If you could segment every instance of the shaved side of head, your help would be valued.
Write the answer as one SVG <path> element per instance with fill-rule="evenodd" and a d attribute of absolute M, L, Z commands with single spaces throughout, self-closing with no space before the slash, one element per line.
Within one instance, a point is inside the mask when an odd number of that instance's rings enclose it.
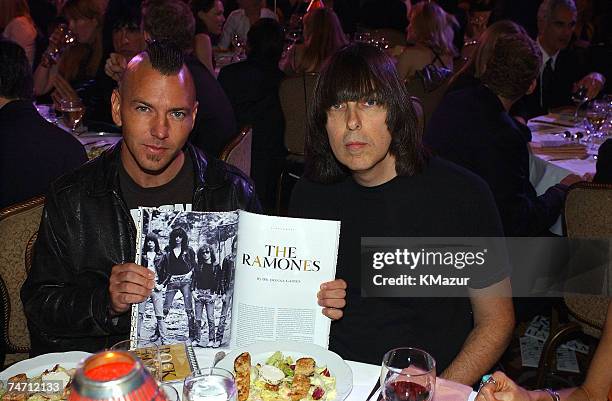
<path fill-rule="evenodd" d="M 147 49 L 134 57 L 129 63 L 119 83 L 119 90 L 122 95 L 126 87 L 132 88 L 133 83 L 141 80 L 143 76 L 147 76 L 150 74 L 141 74 L 145 70 L 153 70 L 164 76 L 178 75 L 184 85 L 185 89 L 189 91 L 189 96 L 195 103 L 195 87 L 192 75 L 184 63 L 184 57 L 182 52 L 176 47 L 171 44 L 159 41 L 154 41 L 148 45 Z"/>

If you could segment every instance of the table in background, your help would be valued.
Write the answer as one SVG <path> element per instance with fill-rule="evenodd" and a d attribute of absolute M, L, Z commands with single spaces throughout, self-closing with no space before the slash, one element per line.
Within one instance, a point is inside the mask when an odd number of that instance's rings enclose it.
<path fill-rule="evenodd" d="M 584 159 L 578 158 L 570 158 L 559 160 L 562 156 L 558 155 L 553 155 L 537 154 L 530 151 L 530 181 L 535 188 L 538 195 L 542 194 L 549 188 L 558 183 L 569 174 L 575 174 L 581 176 L 587 173 L 595 174 L 595 158 L 591 155 Z M 550 140 L 561 140 L 562 136 L 554 134 L 568 131 L 573 134 L 584 129 L 574 127 L 571 122 L 561 118 L 560 114 L 551 114 L 531 119 L 528 125 L 532 133 L 532 143 L 537 143 Z M 562 235 L 562 225 L 560 217 L 557 222 L 550 229 L 554 234 Z"/>
<path fill-rule="evenodd" d="M 87 153 L 89 159 L 97 157 L 102 151 L 115 144 L 121 139 L 121 134 L 117 133 L 103 132 L 87 131 L 77 134 L 73 133 L 70 128 L 63 124 L 61 118 L 56 117 L 54 109 L 49 105 L 40 104 L 35 106 L 40 115 L 48 121 L 74 136 L 84 147 Z"/>

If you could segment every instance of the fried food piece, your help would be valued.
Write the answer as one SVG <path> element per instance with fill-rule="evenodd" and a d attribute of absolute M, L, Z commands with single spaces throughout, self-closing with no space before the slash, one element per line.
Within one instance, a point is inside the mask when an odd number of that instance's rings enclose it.
<path fill-rule="evenodd" d="M 264 386 L 266 390 L 269 390 L 274 392 L 278 392 L 279 388 L 279 385 L 274 385 L 267 383 L 266 382 Z"/>
<path fill-rule="evenodd" d="M 236 373 L 236 383 L 238 391 L 238 401 L 245 401 L 249 398 L 250 380 L 251 360 L 249 352 L 244 352 L 237 357 L 234 362 L 234 370 Z"/>
<path fill-rule="evenodd" d="M 3 401 L 26 401 L 28 397 L 28 393 L 26 392 L 11 391 L 4 394 L 1 399 Z"/>
<path fill-rule="evenodd" d="M 303 375 L 299 374 L 295 374 L 291 385 L 289 397 L 290 397 L 292 401 L 298 401 L 306 397 L 310 388 L 310 379 Z"/>
<path fill-rule="evenodd" d="M 296 361 L 295 366 L 295 374 L 297 375 L 298 374 L 306 376 L 311 376 L 314 372 L 315 367 L 315 363 L 314 359 L 310 358 L 301 358 Z"/>
<path fill-rule="evenodd" d="M 24 373 L 20 373 L 8 379 L 8 382 L 16 383 L 21 382 L 26 382 L 28 379 L 26 374 Z"/>
<path fill-rule="evenodd" d="M 26 401 L 29 395 L 27 391 L 25 391 L 25 386 L 23 391 L 19 391 L 14 389 L 11 391 L 5 393 L 1 398 L 2 401 Z M 16 383 L 27 382 L 28 379 L 26 374 L 21 373 L 9 378 L 7 382 L 12 383 Z"/>

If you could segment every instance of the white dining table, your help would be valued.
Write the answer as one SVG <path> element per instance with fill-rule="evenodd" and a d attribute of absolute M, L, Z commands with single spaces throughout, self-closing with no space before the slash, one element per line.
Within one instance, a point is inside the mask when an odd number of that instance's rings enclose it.
<path fill-rule="evenodd" d="M 538 195 L 542 194 L 549 188 L 558 183 L 569 174 L 574 174 L 582 176 L 588 173 L 594 175 L 596 162 L 594 156 L 595 150 L 589 151 L 586 158 L 568 156 L 567 158 L 562 158 L 557 155 L 548 155 L 535 153 L 530 150 L 530 181 L 534 187 Z M 564 139 L 560 134 L 568 131 L 571 135 L 585 130 L 580 127 L 576 127 L 571 121 L 564 119 L 562 115 L 558 114 L 550 114 L 545 116 L 540 116 L 529 121 L 528 126 L 531 130 L 532 134 L 532 143 L 541 143 L 544 141 L 560 141 L 562 140 L 571 141 L 571 139 Z M 562 235 L 562 226 L 561 217 L 557 221 L 550 229 L 554 234 Z"/>

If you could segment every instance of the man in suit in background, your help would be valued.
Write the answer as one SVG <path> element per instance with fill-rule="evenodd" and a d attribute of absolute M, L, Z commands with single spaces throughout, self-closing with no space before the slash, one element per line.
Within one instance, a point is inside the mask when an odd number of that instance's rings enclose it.
<path fill-rule="evenodd" d="M 45 193 L 49 184 L 63 174 L 71 171 L 87 161 L 86 153 L 82 145 L 73 136 L 43 119 L 33 105 L 32 72 L 24 51 L 17 43 L 0 39 L 0 209 Z"/>
<path fill-rule="evenodd" d="M 538 35 L 537 42 L 542 53 L 543 58 L 536 89 L 533 93 L 524 97 L 512 110 L 512 114 L 525 120 L 548 113 L 550 109 L 571 104 L 571 94 L 581 87 L 586 88 L 586 92 L 589 99 L 596 97 L 603 87 L 606 79 L 599 73 L 590 71 L 587 61 L 581 62 L 568 47 L 576 22 L 577 12 L 574 0 L 544 0 L 540 6 L 538 13 Z"/>

